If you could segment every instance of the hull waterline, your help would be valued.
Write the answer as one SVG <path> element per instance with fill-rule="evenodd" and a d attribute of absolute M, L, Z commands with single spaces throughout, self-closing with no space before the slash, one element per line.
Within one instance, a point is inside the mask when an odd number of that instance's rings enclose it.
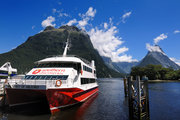
<path fill-rule="evenodd" d="M 83 102 L 98 92 L 98 88 L 97 87 L 86 90 L 82 90 L 78 88 L 71 88 L 53 89 L 43 90 L 25 89 L 14 89 L 8 88 L 6 89 L 9 105 L 11 107 L 16 107 L 23 106 L 28 104 L 32 104 L 36 103 L 37 105 L 42 103 L 45 105 L 43 106 L 48 106 L 49 109 L 52 114 L 53 114 L 58 111 L 59 111 L 63 108 L 65 108 L 74 105 L 78 103 Z"/>

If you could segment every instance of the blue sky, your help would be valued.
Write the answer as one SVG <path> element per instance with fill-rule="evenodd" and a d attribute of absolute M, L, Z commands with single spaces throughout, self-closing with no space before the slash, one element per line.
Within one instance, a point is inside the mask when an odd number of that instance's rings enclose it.
<path fill-rule="evenodd" d="M 161 46 L 161 47 L 168 56 L 176 59 L 176 63 L 180 59 L 179 48 L 180 42 L 180 0 L 102 0 L 34 0 L 7 0 L 5 1 L 1 1 L 0 8 L 0 13 L 1 17 L 0 22 L 0 53 L 8 52 L 9 51 L 26 41 L 28 37 L 36 34 L 43 30 L 46 25 L 52 25 L 57 28 L 64 24 L 74 21 L 74 25 L 75 25 L 82 29 L 85 29 L 91 37 L 94 46 L 100 53 L 102 55 L 111 57 L 115 61 L 129 61 L 140 60 L 146 55 L 147 51 L 147 43 L 152 47 L 156 38 L 157 42 L 156 43 Z"/>

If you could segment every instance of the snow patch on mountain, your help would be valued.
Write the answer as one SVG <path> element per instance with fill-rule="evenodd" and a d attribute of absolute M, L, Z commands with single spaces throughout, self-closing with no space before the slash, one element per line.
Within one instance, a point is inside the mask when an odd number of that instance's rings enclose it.
<path fill-rule="evenodd" d="M 166 55 L 163 51 L 158 45 L 152 46 L 148 43 L 146 45 L 146 49 L 150 52 L 159 52 L 165 55 Z"/>

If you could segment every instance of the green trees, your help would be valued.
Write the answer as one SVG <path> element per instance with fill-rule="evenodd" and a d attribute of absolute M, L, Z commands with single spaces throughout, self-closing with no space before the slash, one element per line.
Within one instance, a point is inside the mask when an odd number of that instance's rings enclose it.
<path fill-rule="evenodd" d="M 174 70 L 171 68 L 164 68 L 160 65 L 148 65 L 144 67 L 133 67 L 131 70 L 131 71 L 130 75 L 134 77 L 137 76 L 141 76 L 141 77 L 146 76 L 150 79 L 148 80 L 158 80 L 156 79 L 165 80 L 176 80 L 180 79 L 180 70 Z"/>

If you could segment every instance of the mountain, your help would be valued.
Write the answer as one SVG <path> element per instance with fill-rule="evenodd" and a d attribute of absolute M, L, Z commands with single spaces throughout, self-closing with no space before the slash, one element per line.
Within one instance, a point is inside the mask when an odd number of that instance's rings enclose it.
<path fill-rule="evenodd" d="M 143 67 L 149 64 L 157 65 L 161 65 L 166 68 L 174 68 L 172 69 L 176 70 L 180 69 L 180 66 L 176 64 L 176 63 L 169 59 L 169 58 L 164 52 L 160 46 L 156 45 L 154 46 L 150 49 L 145 57 L 139 62 L 112 62 L 110 58 L 106 57 L 102 57 L 106 65 L 110 68 L 121 73 L 128 74 L 130 73 L 132 67 L 137 66 Z"/>
<path fill-rule="evenodd" d="M 172 69 L 176 70 L 180 69 L 180 66 L 176 64 L 176 63 L 169 59 L 169 58 L 158 45 L 154 45 L 156 46 L 153 46 L 154 50 L 153 49 L 149 51 L 148 52 L 146 56 L 142 59 L 138 65 L 138 66 L 142 67 L 140 66 L 145 66 L 149 64 L 157 65 L 161 65 L 166 68 L 174 68 Z"/>
<path fill-rule="evenodd" d="M 131 68 L 137 65 L 139 62 L 115 62 L 117 63 L 113 63 L 125 72 L 125 73 L 129 74 L 131 72 Z"/>
<path fill-rule="evenodd" d="M 113 63 L 110 58 L 102 56 L 103 59 L 105 63 L 109 68 L 114 70 L 120 73 L 125 73 L 122 69 L 117 66 L 115 66 L 117 65 Z"/>
<path fill-rule="evenodd" d="M 66 40 L 67 42 L 67 37 L 69 36 L 70 43 L 70 47 L 67 53 L 67 54 L 72 55 L 76 55 L 86 59 L 90 61 L 95 59 L 95 62 L 97 70 L 97 77 L 119 77 L 123 75 L 113 70 L 108 68 L 104 63 L 101 57 L 97 51 L 94 48 L 91 42 L 90 38 L 85 32 L 78 29 L 77 27 L 73 26 L 61 26 L 61 27 L 57 29 L 53 27 L 49 26 L 50 27 L 46 27 L 44 31 L 37 34 L 28 38 L 24 43 L 20 45 L 16 48 L 6 53 L 0 54 L 0 63 L 1 65 L 8 61 L 11 62 L 12 66 L 18 69 L 18 73 L 23 73 L 27 72 L 34 66 L 34 62 L 45 58 L 50 55 L 62 55 L 65 45 Z"/>
<path fill-rule="evenodd" d="M 136 66 L 138 63 L 139 62 L 112 62 L 112 60 L 110 58 L 102 56 L 103 59 L 106 65 L 110 68 L 116 71 L 121 73 L 128 74 L 130 73 L 132 67 Z"/>

